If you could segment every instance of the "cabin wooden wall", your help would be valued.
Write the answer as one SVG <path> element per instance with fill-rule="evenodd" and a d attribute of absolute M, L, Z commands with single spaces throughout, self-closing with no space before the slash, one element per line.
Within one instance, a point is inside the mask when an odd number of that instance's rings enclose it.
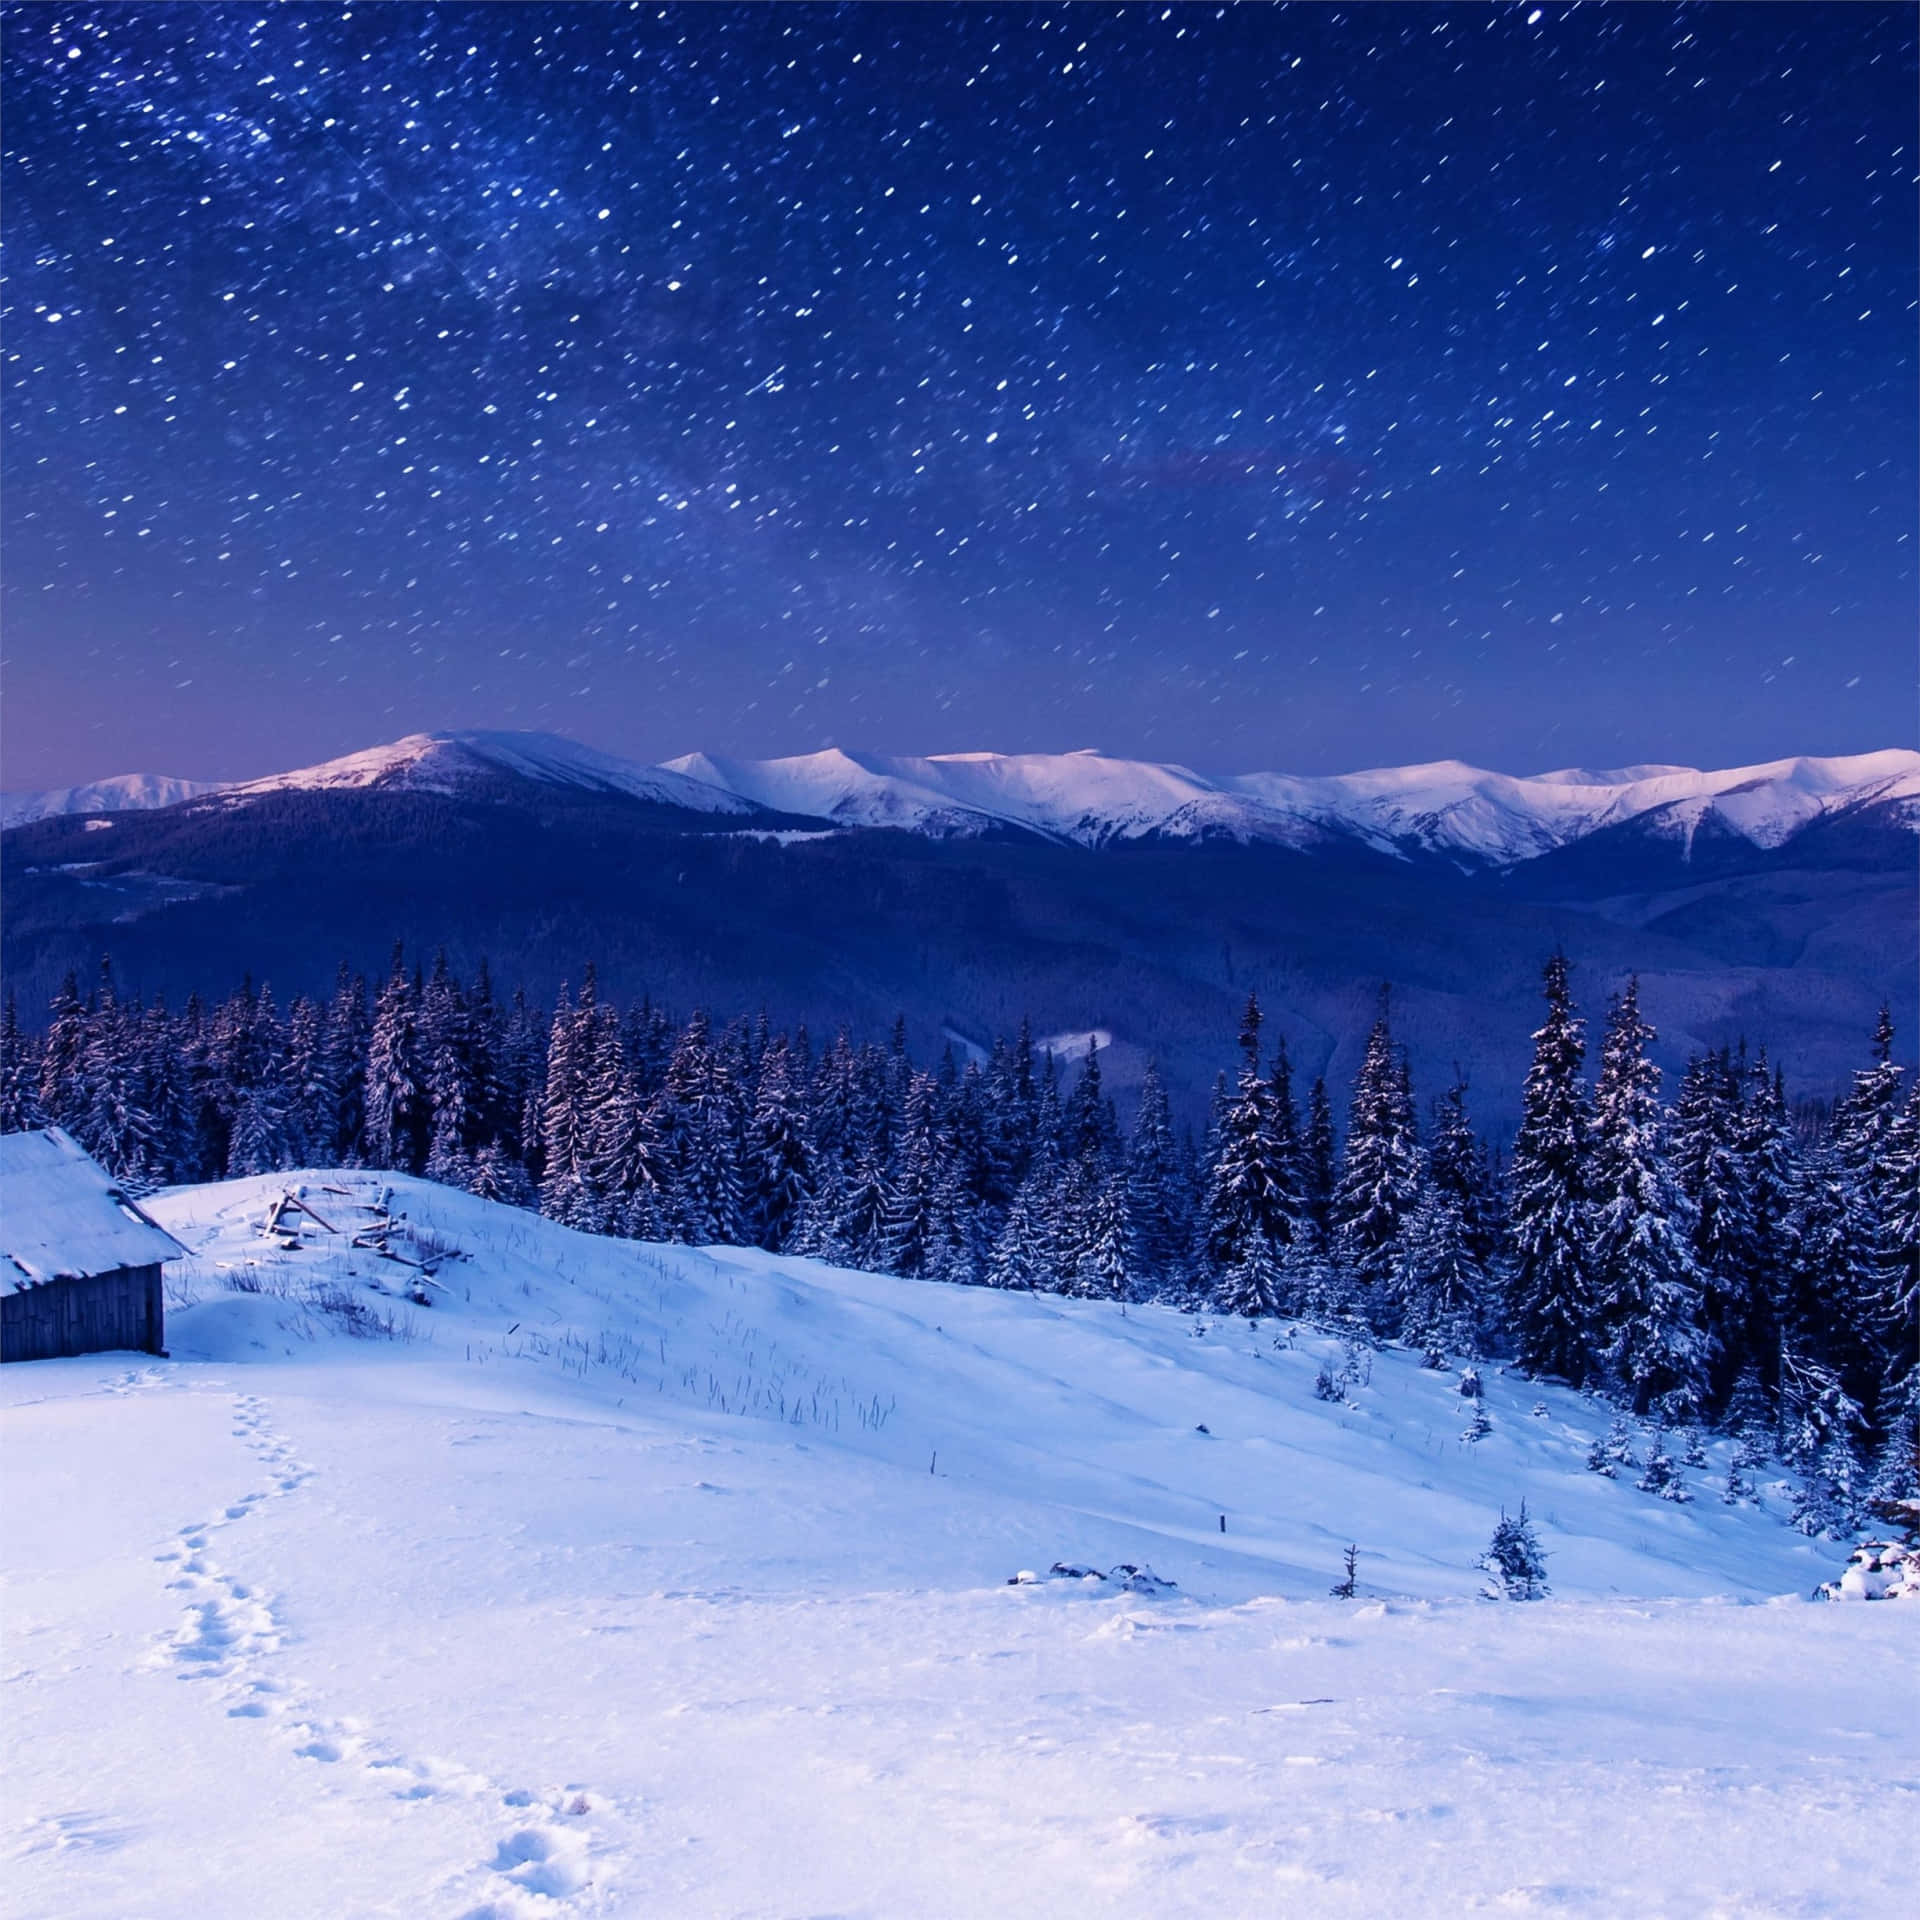
<path fill-rule="evenodd" d="M 60 1357 L 100 1351 L 131 1350 L 159 1353 L 163 1350 L 163 1302 L 160 1265 L 155 1264 L 84 1278 L 53 1281 L 0 1295 L 0 1362 Z"/>

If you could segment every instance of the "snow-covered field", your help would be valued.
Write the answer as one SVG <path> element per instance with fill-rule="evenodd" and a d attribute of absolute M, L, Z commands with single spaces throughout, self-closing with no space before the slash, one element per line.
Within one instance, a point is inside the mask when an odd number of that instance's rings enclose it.
<path fill-rule="evenodd" d="M 1470 1446 L 1456 1378 L 1382 1351 L 1336 1404 L 1312 1392 L 1337 1343 L 1280 1328 L 883 1279 L 770 1256 L 601 1242 L 418 1181 L 392 1183 L 414 1226 L 460 1248 L 427 1309 L 401 1298 L 409 1270 L 311 1227 L 292 1252 L 257 1237 L 283 1175 L 166 1195 L 152 1209 L 197 1255 L 175 1277 L 168 1362 L 113 1356 L 4 1370 L 5 1912 L 65 1916 L 981 1915 L 1007 1913 L 1798 1915 L 1874 1911 L 1920 1873 L 1920 1608 L 1805 1605 L 1845 1554 L 1787 1530 L 1781 1493 L 1728 1508 L 1718 1443 L 1682 1506 L 1583 1470 L 1600 1406 L 1488 1372 L 1488 1434 Z M 1499 1513 L 1525 1499 L 1548 1551 L 1554 1598 L 1531 1606 L 1482 1601 L 1474 1565 Z M 350 1229 L 383 1184 L 369 1175 L 304 1175 L 315 1208 Z M 1054 1564 L 1150 1566 L 1172 1591 L 1012 1575 Z M 1327 1598 L 1348 1541 L 1360 1546 L 1358 1600 Z"/>

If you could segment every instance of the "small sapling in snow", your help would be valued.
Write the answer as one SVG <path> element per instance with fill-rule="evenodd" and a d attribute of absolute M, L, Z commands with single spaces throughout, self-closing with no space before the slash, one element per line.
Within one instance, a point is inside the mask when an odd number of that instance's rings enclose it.
<path fill-rule="evenodd" d="M 1356 1573 L 1358 1549 L 1356 1544 L 1349 1544 L 1344 1551 L 1343 1560 L 1344 1574 L 1342 1579 L 1329 1589 L 1332 1598 L 1351 1599 L 1356 1597 Z"/>
<path fill-rule="evenodd" d="M 1490 1576 L 1483 1592 L 1487 1598 L 1526 1601 L 1545 1597 L 1550 1591 L 1546 1578 L 1546 1557 L 1531 1522 L 1524 1498 L 1517 1516 L 1509 1516 L 1503 1508 L 1488 1548 L 1476 1564 Z"/>

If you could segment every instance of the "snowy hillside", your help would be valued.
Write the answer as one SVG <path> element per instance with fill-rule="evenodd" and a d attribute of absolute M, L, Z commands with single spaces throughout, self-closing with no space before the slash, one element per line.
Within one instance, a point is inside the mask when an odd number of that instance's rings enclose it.
<path fill-rule="evenodd" d="M 0 828 L 13 827 L 39 819 L 65 815 L 88 815 L 160 808 L 222 790 L 222 783 L 198 781 L 162 775 L 128 774 L 80 786 L 43 791 L 0 794 Z"/>
<path fill-rule="evenodd" d="M 1835 758 L 1798 758 L 1716 772 L 1661 766 L 1509 776 L 1451 761 L 1325 777 L 1256 773 L 1209 778 L 1184 767 L 1118 759 L 1092 752 L 1014 755 L 965 753 L 913 758 L 829 750 L 758 762 L 696 753 L 651 768 L 548 734 L 468 731 L 419 734 L 322 764 L 225 787 L 132 775 L 94 787 L 9 796 L 5 824 L 16 825 L 53 814 L 169 805 L 200 793 L 223 792 L 239 800 L 285 791 L 367 789 L 459 793 L 502 777 L 621 794 L 699 812 L 750 815 L 766 810 L 854 827 L 888 827 L 949 838 L 1013 828 L 1089 848 L 1150 837 L 1174 841 L 1223 838 L 1308 849 L 1361 843 L 1390 855 L 1430 854 L 1471 867 L 1505 867 L 1630 822 L 1685 846 L 1708 823 L 1761 848 L 1777 847 L 1825 815 L 1865 806 L 1894 805 L 1903 821 L 1920 820 L 1920 753 L 1903 749 Z"/>
<path fill-rule="evenodd" d="M 369 1174 L 302 1175 L 314 1220 L 279 1246 L 256 1231 L 284 1176 L 160 1195 L 151 1210 L 196 1256 L 170 1272 L 169 1362 L 110 1356 L 5 1369 L 10 1889 L 19 1912 L 220 1916 L 1117 1912 L 1379 1914 L 1418 1881 L 1422 1911 L 1812 1913 L 1911 1874 L 1913 1775 L 1903 1729 L 1920 1613 L 1799 1603 L 1843 1555 L 1787 1531 L 1779 1491 L 1727 1507 L 1718 1443 L 1679 1505 L 1583 1470 L 1601 1408 L 1488 1370 L 1482 1439 L 1454 1375 L 1276 1326 L 884 1279 L 766 1255 L 598 1241 L 418 1180 L 389 1183 L 406 1223 L 387 1245 L 435 1274 L 348 1245 L 389 1182 Z M 1525 1500 L 1540 1529 L 1555 1597 L 1535 1607 L 1485 1603 L 1474 1563 L 1499 1514 Z M 1356 1601 L 1326 1598 L 1348 1541 L 1360 1546 Z M 1047 1577 L 1056 1562 L 1171 1581 Z"/>

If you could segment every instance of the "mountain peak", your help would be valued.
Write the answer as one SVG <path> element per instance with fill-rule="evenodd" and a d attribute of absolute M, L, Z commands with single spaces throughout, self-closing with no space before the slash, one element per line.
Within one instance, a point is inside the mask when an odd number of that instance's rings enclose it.
<path fill-rule="evenodd" d="M 86 787 L 6 797 L 3 819 L 10 827 L 52 814 L 103 813 L 219 796 L 232 803 L 284 791 L 369 790 L 471 793 L 507 780 L 617 794 L 686 811 L 747 817 L 768 812 L 820 820 L 843 828 L 882 827 L 947 838 L 1015 831 L 1088 848 L 1138 840 L 1234 840 L 1302 848 L 1354 842 L 1397 857 L 1437 857 L 1468 866 L 1509 866 L 1631 821 L 1688 847 L 1704 821 L 1762 848 L 1778 846 L 1820 817 L 1871 803 L 1899 803 L 1907 820 L 1920 810 L 1920 753 L 1903 748 L 1839 757 L 1802 756 L 1718 771 L 1649 763 L 1611 770 L 1565 768 L 1529 776 L 1504 775 L 1452 759 L 1331 776 L 1255 773 L 1210 777 L 1178 764 L 1117 759 L 1090 748 L 1055 754 L 970 750 L 912 758 L 836 747 L 761 761 L 696 752 L 650 767 L 550 733 L 474 729 L 424 732 L 264 779 L 222 785 L 131 774 Z"/>

